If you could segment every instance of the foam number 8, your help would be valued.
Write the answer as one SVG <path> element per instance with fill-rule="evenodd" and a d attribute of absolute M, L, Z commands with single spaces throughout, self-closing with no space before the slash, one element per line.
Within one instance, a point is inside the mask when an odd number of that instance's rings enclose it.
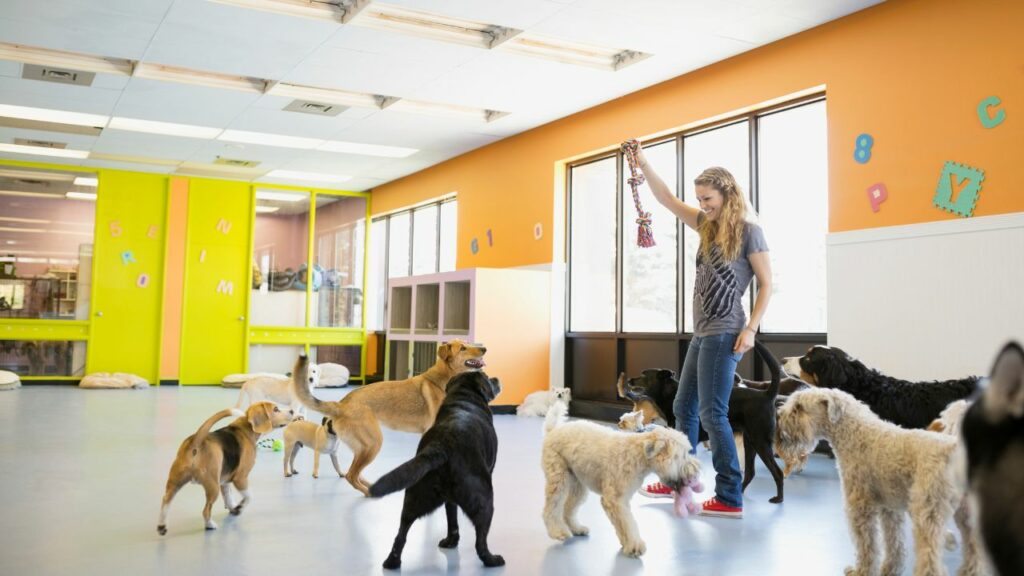
<path fill-rule="evenodd" d="M 873 137 L 867 133 L 859 135 L 856 139 L 855 144 L 854 158 L 858 163 L 865 164 L 871 159 L 871 150 L 873 146 Z"/>

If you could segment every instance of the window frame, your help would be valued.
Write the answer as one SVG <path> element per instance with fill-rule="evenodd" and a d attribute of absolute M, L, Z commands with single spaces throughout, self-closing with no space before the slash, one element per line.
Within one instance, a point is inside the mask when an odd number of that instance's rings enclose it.
<path fill-rule="evenodd" d="M 566 169 L 566 213 L 565 217 L 566 235 L 566 258 L 564 331 L 567 337 L 574 337 L 619 339 L 628 338 L 659 339 L 691 339 L 694 333 L 685 331 L 685 321 L 690 305 L 685 299 L 685 271 L 681 270 L 677 273 L 676 302 L 677 332 L 626 332 L 622 331 L 624 310 L 623 301 L 623 261 L 622 252 L 625 233 L 619 226 L 624 208 L 625 195 L 630 193 L 623 184 L 624 156 L 619 149 L 602 151 L 567 164 Z M 572 304 L 572 176 L 573 168 L 606 159 L 616 157 L 616 210 L 617 226 L 615 277 L 615 330 L 607 332 L 571 332 Z M 711 131 L 744 121 L 748 122 L 748 158 L 750 173 L 748 196 L 754 209 L 760 212 L 759 159 L 759 120 L 763 117 L 827 100 L 824 91 L 723 118 L 691 128 L 672 133 L 640 143 L 644 148 L 676 140 L 676 198 L 682 198 L 686 180 L 684 172 L 685 138 Z M 761 332 L 759 327 L 758 336 L 764 335 L 778 341 L 797 340 L 807 337 L 817 338 L 827 334 L 827 329 L 823 332 Z M 677 259 L 680 267 L 685 266 L 685 236 L 682 222 L 677 219 Z M 753 282 L 748 295 L 751 310 L 756 299 L 757 287 Z"/>

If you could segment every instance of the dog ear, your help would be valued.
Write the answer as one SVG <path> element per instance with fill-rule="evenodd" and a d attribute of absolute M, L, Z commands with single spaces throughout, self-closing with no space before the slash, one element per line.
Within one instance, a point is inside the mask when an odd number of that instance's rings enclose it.
<path fill-rule="evenodd" d="M 674 371 L 666 369 L 660 369 L 658 372 L 658 379 L 674 379 L 675 373 Z"/>
<path fill-rule="evenodd" d="M 823 398 L 821 401 L 825 407 L 828 418 L 831 423 L 834 424 L 838 422 L 842 415 L 842 406 L 833 398 Z"/>
<path fill-rule="evenodd" d="M 442 361 L 447 362 L 449 361 L 453 354 L 452 348 L 454 344 L 447 342 L 441 344 L 438 348 L 437 355 Z"/>
<path fill-rule="evenodd" d="M 990 422 L 998 423 L 1009 417 L 1018 418 L 1024 417 L 1024 350 L 1015 342 L 1009 342 L 998 355 L 991 372 L 989 385 L 983 396 L 983 405 L 986 415 Z"/>
<path fill-rule="evenodd" d="M 658 455 L 666 449 L 667 445 L 666 440 L 656 437 L 654 437 L 645 441 L 644 446 L 645 454 L 648 460 L 655 458 Z"/>
<path fill-rule="evenodd" d="M 247 412 L 247 419 L 255 432 L 258 434 L 263 434 L 272 430 L 272 404 L 268 402 L 260 402 L 250 406 Z"/>

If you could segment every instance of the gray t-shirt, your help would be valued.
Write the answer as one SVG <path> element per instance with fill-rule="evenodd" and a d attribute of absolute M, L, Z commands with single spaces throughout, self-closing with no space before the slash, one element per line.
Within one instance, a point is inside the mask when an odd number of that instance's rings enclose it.
<path fill-rule="evenodd" d="M 734 261 L 726 262 L 717 244 L 712 246 L 709 257 L 705 258 L 698 252 L 693 304 L 694 332 L 695 336 L 707 336 L 725 333 L 740 333 L 747 321 L 742 305 L 742 298 L 754 274 L 748 258 L 751 254 L 769 251 L 762 229 L 757 224 L 746 223 L 739 257 Z M 703 220 L 703 213 L 699 218 L 699 222 Z"/>

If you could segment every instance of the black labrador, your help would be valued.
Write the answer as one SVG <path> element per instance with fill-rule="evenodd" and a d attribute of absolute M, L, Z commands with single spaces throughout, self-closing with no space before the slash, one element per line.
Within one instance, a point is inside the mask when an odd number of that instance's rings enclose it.
<path fill-rule="evenodd" d="M 455 548 L 460 540 L 456 507 L 461 508 L 473 523 L 476 533 L 476 552 L 486 567 L 503 566 L 504 558 L 489 551 L 487 540 L 493 514 L 493 498 L 492 475 L 497 455 L 497 437 L 494 429 L 492 413 L 488 404 L 501 392 L 500 381 L 481 372 L 466 372 L 456 376 L 447 385 L 445 399 L 441 405 L 434 424 L 422 437 L 415 457 L 386 474 L 370 487 L 371 497 L 378 497 L 406 489 L 399 529 L 390 554 L 383 564 L 387 570 L 401 567 L 401 556 L 409 529 L 415 521 L 444 505 L 448 524 L 447 535 L 438 545 L 443 548 Z"/>

